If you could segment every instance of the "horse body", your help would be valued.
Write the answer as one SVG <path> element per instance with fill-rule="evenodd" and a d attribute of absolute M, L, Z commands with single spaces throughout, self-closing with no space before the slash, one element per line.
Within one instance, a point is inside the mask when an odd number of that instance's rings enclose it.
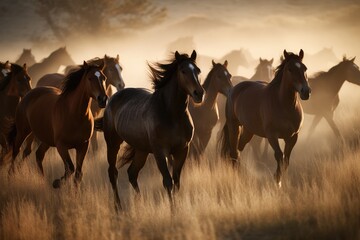
<path fill-rule="evenodd" d="M 51 53 L 48 57 L 43 59 L 42 61 L 31 66 L 28 70 L 30 75 L 36 84 L 39 79 L 43 76 L 48 73 L 53 73 L 57 72 L 60 66 L 63 65 L 68 65 L 75 64 L 74 62 L 67 51 L 65 47 L 58 49 Z"/>
<path fill-rule="evenodd" d="M 194 135 L 191 143 L 189 155 L 194 158 L 198 160 L 200 156 L 204 153 L 205 148 L 206 148 L 211 137 L 212 130 L 217 123 L 219 119 L 219 115 L 218 111 L 217 100 L 219 93 L 223 94 L 226 97 L 232 86 L 231 81 L 231 75 L 227 69 L 228 63 L 226 59 L 224 64 L 216 63 L 212 60 L 213 67 L 210 71 L 205 80 L 203 85 L 202 85 L 206 92 L 204 100 L 202 104 L 198 106 L 191 101 L 189 105 L 189 110 L 193 120 L 194 128 Z"/>
<path fill-rule="evenodd" d="M 90 137 L 92 136 L 94 120 L 90 108 L 91 98 L 96 99 L 100 107 L 104 107 L 107 99 L 104 87 L 104 83 L 105 77 L 102 72 L 102 66 L 94 65 L 88 65 L 84 62 L 83 66 L 80 70 L 68 75 L 62 91 L 53 87 L 41 87 L 31 90 L 20 103 L 16 112 L 15 125 L 12 132 L 9 135 L 9 141 L 13 147 L 13 158 L 11 170 L 14 170 L 14 161 L 24 140 L 30 135 L 40 140 L 40 145 L 36 152 L 36 159 L 40 172 L 43 174 L 42 162 L 45 154 L 49 147 L 56 147 L 64 162 L 65 168 L 65 174 L 61 179 L 67 179 L 75 170 L 67 149 L 75 148 L 77 156 L 76 159 L 76 171 L 75 180 L 80 181 L 82 174 L 81 169 L 83 160 L 87 151 Z M 59 187 L 61 182 L 58 179 L 54 181 L 54 187 Z"/>
<path fill-rule="evenodd" d="M 301 105 L 298 99 L 299 92 L 301 99 L 308 100 L 310 93 L 310 89 L 305 75 L 306 67 L 302 62 L 303 54 L 302 49 L 298 55 L 284 51 L 285 59 L 278 68 L 273 81 L 268 84 L 264 82 L 256 82 L 246 81 L 235 86 L 230 93 L 226 105 L 226 123 L 223 129 L 222 148 L 222 156 L 229 156 L 235 161 L 238 157 L 238 148 L 241 152 L 249 141 L 250 141 L 254 134 L 262 137 L 266 137 L 275 152 L 275 158 L 278 164 L 275 176 L 277 182 L 281 187 L 281 181 L 282 171 L 287 168 L 291 152 L 297 140 L 298 133 L 303 120 L 303 114 Z M 284 154 L 279 145 L 278 139 L 284 139 L 285 143 Z M 241 127 L 241 132 L 238 128 Z"/>
<path fill-rule="evenodd" d="M 199 82 L 197 77 L 200 71 L 195 64 L 196 53 L 194 50 L 190 58 L 185 54 L 181 55 L 176 51 L 174 60 L 168 64 L 158 64 L 154 67 L 149 66 L 153 76 L 154 90 L 153 94 L 147 90 L 130 88 L 122 90 L 114 94 L 105 109 L 104 116 L 101 120 L 107 147 L 107 155 L 109 166 L 108 173 L 115 197 L 116 209 L 121 208 L 117 187 L 117 175 L 116 160 L 120 145 L 124 141 L 130 145 L 123 156 L 124 163 L 131 162 L 128 170 L 129 180 L 135 190 L 139 192 L 137 180 L 138 174 L 144 164 L 149 153 L 153 153 L 159 169 L 163 177 L 163 184 L 170 198 L 174 180 L 175 188 L 180 189 L 180 174 L 188 152 L 188 147 L 193 134 L 193 127 L 191 117 L 188 111 L 188 98 L 189 94 L 197 103 L 202 101 L 204 91 Z M 174 161 L 172 177 L 169 173 L 166 162 L 168 157 L 173 157 Z"/>
<path fill-rule="evenodd" d="M 314 77 L 309 79 L 309 83 L 311 84 L 314 94 L 312 96 L 311 100 L 307 102 L 303 102 L 304 112 L 308 114 L 315 115 L 314 119 L 310 128 L 308 137 L 310 137 L 316 127 L 322 118 L 324 117 L 327 121 L 335 134 L 338 138 L 342 138 L 339 130 L 334 121 L 333 116 L 335 110 L 339 104 L 340 100 L 339 96 L 339 92 L 342 86 L 346 80 L 353 84 L 360 85 L 360 71 L 358 66 L 354 62 L 355 58 L 351 59 L 347 59 L 344 57 L 343 61 L 336 65 L 326 72 L 322 72 L 318 74 Z"/>
<path fill-rule="evenodd" d="M 27 72 L 26 63 L 22 67 L 16 64 L 9 64 L 10 72 L 6 72 L 3 79 L 0 82 L 0 130 L 0 144 L 2 148 L 2 152 L 0 154 L 0 161 L 6 152 L 7 147 L 6 134 L 6 121 L 14 119 L 17 106 L 20 100 L 31 88 L 31 79 Z M 8 66 L 5 67 L 8 68 Z"/>

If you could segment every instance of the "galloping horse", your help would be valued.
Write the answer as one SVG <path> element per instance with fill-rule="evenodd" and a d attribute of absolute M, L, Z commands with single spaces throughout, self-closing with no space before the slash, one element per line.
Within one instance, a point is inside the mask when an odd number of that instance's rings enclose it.
<path fill-rule="evenodd" d="M 339 92 L 343 84 L 346 80 L 353 84 L 360 85 L 360 74 L 359 67 L 354 63 L 355 57 L 347 60 L 345 56 L 342 61 L 338 64 L 334 66 L 326 72 L 322 72 L 318 74 L 314 77 L 309 79 L 309 83 L 313 90 L 313 94 L 310 100 L 311 101 L 303 102 L 304 112 L 308 114 L 315 115 L 312 123 L 310 128 L 308 138 L 313 133 L 315 128 L 323 117 L 324 117 L 332 129 L 336 136 L 338 138 L 342 139 L 341 133 L 335 123 L 333 118 L 335 110 L 339 104 Z"/>
<path fill-rule="evenodd" d="M 25 63 L 26 63 L 28 67 L 29 67 L 35 64 L 36 62 L 34 55 L 31 53 L 31 49 L 26 49 L 24 48 L 22 53 L 18 59 L 18 60 L 15 61 L 15 64 L 21 65 Z"/>
<path fill-rule="evenodd" d="M 302 62 L 304 54 L 302 49 L 298 55 L 284 51 L 284 61 L 277 67 L 274 78 L 270 83 L 246 81 L 234 86 L 227 99 L 226 108 L 226 123 L 223 129 L 222 142 L 222 157 L 231 157 L 235 162 L 238 157 L 238 148 L 241 152 L 249 141 L 250 141 L 254 134 L 263 137 L 267 138 L 271 146 L 275 152 L 275 158 L 277 162 L 277 169 L 275 175 L 275 179 L 280 188 L 282 172 L 288 167 L 290 155 L 293 148 L 297 141 L 298 135 L 303 119 L 303 113 L 300 101 L 298 99 L 298 93 L 303 100 L 307 100 L 310 95 L 310 90 L 306 76 L 306 67 Z M 278 138 L 285 139 L 285 151 L 283 153 L 279 145 Z"/>
<path fill-rule="evenodd" d="M 189 105 L 189 110 L 193 120 L 194 128 L 194 135 L 190 147 L 189 156 L 197 160 L 203 154 L 206 147 L 210 139 L 213 127 L 216 125 L 219 119 L 217 102 L 218 94 L 220 93 L 226 96 L 232 87 L 231 79 L 231 75 L 227 69 L 228 63 L 226 59 L 224 64 L 216 63 L 212 61 L 213 66 L 206 78 L 202 86 L 206 91 L 204 102 L 200 105 L 196 105 L 191 101 Z"/>
<path fill-rule="evenodd" d="M 11 64 L 7 62 L 5 64 L 1 64 L 0 68 L 8 70 L 9 65 L 10 67 L 10 72 L 4 70 L 5 76 L 0 82 L 0 141 L 0 145 L 2 148 L 0 155 L 0 162 L 2 161 L 3 157 L 6 153 L 7 149 L 6 132 L 6 122 L 12 119 L 14 119 L 17 106 L 20 100 L 27 92 L 31 90 L 31 79 L 28 74 L 26 64 L 22 67 L 16 64 Z"/>
<path fill-rule="evenodd" d="M 43 59 L 42 61 L 31 66 L 28 70 L 30 76 L 32 76 L 32 80 L 34 81 L 36 86 L 37 81 L 44 75 L 49 73 L 53 73 L 57 72 L 60 66 L 63 65 L 71 65 L 75 64 L 74 62 L 67 51 L 65 47 L 63 47 L 58 49 L 51 53 L 48 57 Z"/>
<path fill-rule="evenodd" d="M 74 166 L 70 157 L 68 150 L 74 148 L 76 149 L 76 165 L 75 182 L 80 183 L 82 176 L 82 164 L 88 148 L 90 138 L 93 131 L 94 120 L 90 108 L 92 98 L 98 101 L 99 107 L 105 107 L 107 99 L 104 86 L 105 76 L 102 71 L 103 65 L 88 64 L 84 62 L 83 66 L 78 70 L 72 73 L 67 76 L 62 90 L 52 87 L 41 87 L 32 89 L 22 100 L 18 106 L 16 113 L 15 124 L 9 134 L 8 139 L 9 145 L 12 146 L 12 165 L 10 170 L 14 170 L 15 159 L 25 138 L 31 134 L 41 141 L 40 145 L 36 152 L 36 159 L 40 172 L 44 175 L 42 163 L 45 154 L 51 145 L 56 147 L 64 163 L 65 169 L 65 175 L 60 179 L 56 179 L 53 183 L 54 188 L 60 187 L 62 181 L 70 177 L 74 171 Z"/>
<path fill-rule="evenodd" d="M 119 55 L 115 58 L 105 55 L 104 58 L 95 58 L 86 62 L 92 64 L 101 64 L 101 62 L 105 62 L 105 66 L 103 71 L 106 77 L 106 92 L 108 96 L 112 96 L 112 90 L 111 86 L 115 87 L 117 91 L 124 89 L 125 85 L 124 81 L 122 77 L 122 68 L 119 62 Z M 47 74 L 40 78 L 36 85 L 37 87 L 42 86 L 51 86 L 61 88 L 62 83 L 66 75 L 55 73 Z M 95 102 L 92 102 L 91 106 L 91 110 L 94 118 L 99 118 L 103 112 L 101 110 Z M 92 149 L 96 152 L 98 148 L 97 136 L 97 132 L 95 131 L 91 139 L 91 143 Z M 79 68 L 81 66 L 70 66 L 67 71 L 71 72 Z M 26 150 L 30 147 L 28 142 L 25 144 L 27 145 Z M 29 151 L 25 151 L 25 158 Z"/>
<path fill-rule="evenodd" d="M 123 157 L 123 164 L 131 161 L 128 171 L 129 180 L 135 190 L 139 194 L 139 189 L 137 180 L 138 174 L 144 165 L 149 153 L 153 153 L 158 167 L 163 177 L 163 185 L 166 189 L 171 202 L 172 196 L 173 180 L 176 189 L 180 189 L 180 174 L 188 152 L 188 147 L 193 135 L 193 127 L 188 108 L 189 94 L 196 103 L 202 103 L 204 91 L 199 82 L 198 77 L 200 70 L 195 64 L 196 52 L 192 51 L 191 58 L 186 54 L 179 54 L 176 50 L 175 57 L 171 62 L 164 64 L 158 63 L 153 66 L 149 66 L 155 91 L 152 93 L 146 89 L 128 88 L 114 94 L 105 109 L 104 117 L 96 121 L 95 127 L 103 130 L 107 146 L 107 156 L 109 165 L 108 172 L 115 198 L 116 209 L 121 209 L 120 200 L 117 187 L 117 178 L 118 172 L 116 166 L 117 155 L 121 144 L 124 140 L 129 145 Z M 172 178 L 167 167 L 166 159 L 171 156 L 174 160 Z"/>

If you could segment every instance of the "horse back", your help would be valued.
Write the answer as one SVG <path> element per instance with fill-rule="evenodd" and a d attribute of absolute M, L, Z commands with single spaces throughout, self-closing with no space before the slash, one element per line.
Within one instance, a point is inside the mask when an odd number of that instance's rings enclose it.
<path fill-rule="evenodd" d="M 53 73 L 51 74 L 47 74 L 41 77 L 38 81 L 36 85 L 36 87 L 50 86 L 58 88 L 61 88 L 62 83 L 65 77 L 65 75 L 57 73 Z"/>

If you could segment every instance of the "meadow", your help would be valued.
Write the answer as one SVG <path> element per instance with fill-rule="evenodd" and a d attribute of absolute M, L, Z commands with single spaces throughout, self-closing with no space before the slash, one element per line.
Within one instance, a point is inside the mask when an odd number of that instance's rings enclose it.
<path fill-rule="evenodd" d="M 18 158 L 19 168 L 14 176 L 8 177 L 7 166 L 2 166 L 0 173 L 0 239 L 7 239 L 360 239 L 360 133 L 359 126 L 360 115 L 344 102 L 336 120 L 343 131 L 345 141 L 342 145 L 335 138 L 329 127 L 323 124 L 309 141 L 305 140 L 307 135 L 306 124 L 295 148 L 281 190 L 276 186 L 273 175 L 276 165 L 272 152 L 264 159 L 256 161 L 249 146 L 244 150 L 239 168 L 234 168 L 218 156 L 214 139 L 206 154 L 198 164 L 188 159 L 183 170 L 181 190 L 175 195 L 175 209 L 171 211 L 167 195 L 162 186 L 162 178 L 151 155 L 139 176 L 140 196 L 136 196 L 127 179 L 126 166 L 119 170 L 119 188 L 124 211 L 118 215 L 114 210 L 113 197 L 107 173 L 106 147 L 101 135 L 100 151 L 94 154 L 90 149 L 86 158 L 83 169 L 84 175 L 82 185 L 78 188 L 70 181 L 59 190 L 52 189 L 52 181 L 63 173 L 63 164 L 55 149 L 48 152 L 44 162 L 45 178 L 39 176 L 36 166 L 34 152 L 29 158 L 22 161 Z M 311 121 L 307 116 L 304 123 Z"/>

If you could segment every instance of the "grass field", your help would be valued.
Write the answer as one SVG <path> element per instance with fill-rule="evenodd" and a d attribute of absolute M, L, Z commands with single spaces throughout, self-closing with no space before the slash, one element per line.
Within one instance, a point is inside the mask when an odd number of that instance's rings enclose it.
<path fill-rule="evenodd" d="M 169 202 L 153 157 L 149 158 L 139 177 L 139 183 L 142 193 L 140 197 L 136 196 L 127 179 L 126 166 L 119 171 L 119 186 L 124 212 L 118 215 L 114 210 L 113 197 L 107 174 L 106 147 L 101 141 L 101 151 L 95 155 L 90 152 L 83 167 L 84 175 L 80 188 L 75 188 L 71 181 L 58 191 L 52 188 L 52 181 L 63 174 L 63 165 L 55 150 L 50 150 L 44 161 L 45 178 L 40 177 L 37 171 L 33 154 L 21 164 L 20 170 L 9 179 L 6 167 L 0 170 L 0 239 L 238 239 L 360 239 L 360 131 L 356 130 L 356 124 L 345 132 L 345 145 L 339 145 L 331 132 L 321 132 L 324 138 L 314 136 L 311 143 L 304 141 L 304 135 L 295 147 L 288 171 L 284 179 L 282 188 L 278 190 L 272 176 L 276 166 L 271 152 L 266 160 L 256 161 L 252 158 L 251 148 L 244 152 L 240 168 L 233 169 L 215 154 L 215 150 L 211 151 L 204 157 L 199 165 L 187 162 L 183 172 L 181 189 L 175 196 L 175 210 L 171 212 Z M 346 124 L 340 118 L 340 128 Z M 357 116 L 352 116 L 355 123 Z"/>

